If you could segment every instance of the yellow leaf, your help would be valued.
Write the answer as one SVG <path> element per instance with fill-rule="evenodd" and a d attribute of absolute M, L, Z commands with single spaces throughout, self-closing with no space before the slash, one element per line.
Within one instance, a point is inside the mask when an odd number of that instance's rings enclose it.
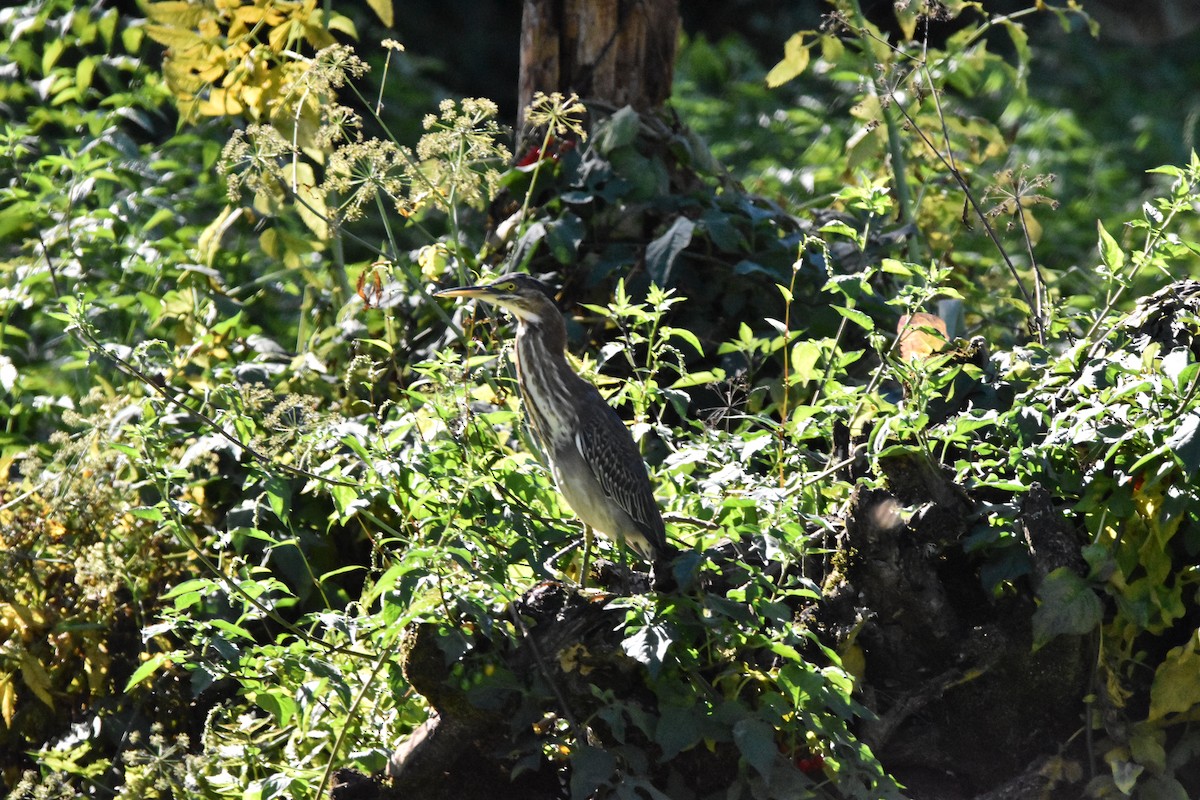
<path fill-rule="evenodd" d="M 919 19 L 919 13 L 917 8 L 913 7 L 916 4 L 900 3 L 896 3 L 894 8 L 898 24 L 906 41 L 912 41 Z"/>
<path fill-rule="evenodd" d="M 1026 228 L 1031 242 L 1036 245 L 1040 240 L 1042 233 L 1042 227 L 1033 214 L 1027 210 L 1023 215 Z"/>
<path fill-rule="evenodd" d="M 6 726 L 11 727 L 12 720 L 15 712 L 16 698 L 16 691 L 12 674 L 6 673 L 0 681 L 0 714 L 3 718 Z"/>
<path fill-rule="evenodd" d="M 157 23 L 177 28 L 196 28 L 205 13 L 204 5 L 184 0 L 169 0 L 164 2 L 150 3 L 145 7 L 147 18 Z"/>
<path fill-rule="evenodd" d="M 268 44 L 272 53 L 281 53 L 287 49 L 290 37 L 291 25 L 273 27 L 268 34 Z"/>
<path fill-rule="evenodd" d="M 775 88 L 788 82 L 801 74 L 807 67 L 810 60 L 809 46 L 804 43 L 806 32 L 800 32 L 792 35 L 785 44 L 785 51 L 784 58 L 770 70 L 766 77 L 766 83 L 769 88 Z"/>
<path fill-rule="evenodd" d="M 41 663 L 29 651 L 22 651 L 20 655 L 20 668 L 23 681 L 36 697 L 49 707 L 54 710 L 54 701 L 50 691 L 52 685 L 50 677 Z"/>
<path fill-rule="evenodd" d="M 197 240 L 196 248 L 199 259 L 205 266 L 211 267 L 220 248 L 225 232 L 248 210 L 243 207 L 235 207 L 227 205 L 209 225 L 201 233 Z"/>
<path fill-rule="evenodd" d="M 83 649 L 85 654 L 84 671 L 87 677 L 89 695 L 95 697 L 101 696 L 106 685 L 110 666 L 110 658 L 107 652 L 104 642 L 89 637 L 83 644 Z"/>
<path fill-rule="evenodd" d="M 204 44 L 204 39 L 192 30 L 179 27 L 153 24 L 148 24 L 144 27 L 146 35 L 156 42 L 170 48 L 184 51 Z"/>
<path fill-rule="evenodd" d="M 239 115 L 245 110 L 236 94 L 220 88 L 210 89 L 208 96 L 200 101 L 197 109 L 201 115 L 214 117 Z"/>
<path fill-rule="evenodd" d="M 358 39 L 357 29 L 352 19 L 346 16 L 334 13 L 330 16 L 327 27 L 329 31 L 337 31 L 346 35 L 355 40 Z M 329 43 L 324 46 L 335 43 L 330 35 Z"/>
<path fill-rule="evenodd" d="M 394 6 L 392 0 L 367 0 L 369 6 L 376 14 L 385 27 L 392 27 L 394 23 Z"/>
<path fill-rule="evenodd" d="M 1200 631 L 1195 631 L 1187 643 L 1169 651 L 1156 670 L 1150 693 L 1149 721 L 1160 720 L 1168 714 L 1186 712 L 1200 704 Z"/>

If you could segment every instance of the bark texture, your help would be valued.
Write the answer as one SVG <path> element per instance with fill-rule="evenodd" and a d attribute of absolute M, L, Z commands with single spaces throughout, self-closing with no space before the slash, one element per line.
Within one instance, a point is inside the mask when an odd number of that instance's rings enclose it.
<path fill-rule="evenodd" d="M 642 112 L 657 108 L 670 97 L 679 25 L 679 0 L 525 0 L 523 8 L 519 86 L 519 127 L 524 128 L 524 111 L 537 91 L 576 93 L 587 103 L 617 109 L 628 105 Z"/>

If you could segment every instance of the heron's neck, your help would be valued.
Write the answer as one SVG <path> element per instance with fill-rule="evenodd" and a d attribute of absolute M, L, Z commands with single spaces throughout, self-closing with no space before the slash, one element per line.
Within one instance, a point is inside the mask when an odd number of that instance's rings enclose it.
<path fill-rule="evenodd" d="M 565 356 L 565 325 L 560 315 L 548 318 L 544 316 L 536 322 L 523 320 L 519 323 L 516 339 L 518 378 L 524 404 L 538 438 L 551 456 L 561 446 L 570 440 L 576 426 L 578 397 L 582 380 L 571 368 Z"/>

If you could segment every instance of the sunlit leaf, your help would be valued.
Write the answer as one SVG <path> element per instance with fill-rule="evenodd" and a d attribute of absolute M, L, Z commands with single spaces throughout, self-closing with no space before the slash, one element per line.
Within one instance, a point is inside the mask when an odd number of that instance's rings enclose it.
<path fill-rule="evenodd" d="M 784 58 L 769 71 L 766 77 L 766 83 L 769 88 L 775 88 L 797 77 L 807 68 L 810 58 L 809 45 L 805 45 L 805 40 L 809 34 L 801 32 L 792 35 L 785 44 Z"/>

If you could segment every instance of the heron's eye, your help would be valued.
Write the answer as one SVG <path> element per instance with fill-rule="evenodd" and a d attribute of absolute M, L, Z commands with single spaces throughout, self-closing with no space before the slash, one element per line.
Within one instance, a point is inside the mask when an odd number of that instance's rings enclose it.
<path fill-rule="evenodd" d="M 505 284 L 501 287 L 504 291 L 515 291 L 516 287 L 514 283 L 509 282 Z"/>

